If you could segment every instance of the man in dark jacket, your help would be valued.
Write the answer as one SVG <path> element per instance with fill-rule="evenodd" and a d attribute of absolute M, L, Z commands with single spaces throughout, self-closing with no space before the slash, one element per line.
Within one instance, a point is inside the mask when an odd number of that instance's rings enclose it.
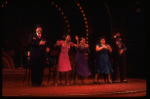
<path fill-rule="evenodd" d="M 112 54 L 113 63 L 112 66 L 114 71 L 112 75 L 112 82 L 115 83 L 116 83 L 116 79 L 118 75 L 118 67 L 119 65 L 120 77 L 120 81 L 122 82 L 126 82 L 124 83 L 128 82 L 124 79 L 124 64 L 125 52 L 127 49 L 123 43 L 121 41 L 121 37 L 119 32 L 115 34 L 112 40 L 112 47 L 113 45 L 112 49 L 113 47 Z"/>
<path fill-rule="evenodd" d="M 47 39 L 42 32 L 42 28 L 40 24 L 38 24 L 38 26 L 37 24 L 35 28 L 36 32 L 37 33 L 31 34 L 30 35 L 29 40 L 29 44 L 31 48 L 30 51 L 30 55 L 31 61 L 30 59 L 31 74 L 31 78 L 33 86 L 43 86 L 42 81 L 43 80 L 44 66 L 45 60 L 48 56 L 48 54 L 50 50 L 50 46 L 49 42 L 50 43 Z"/>

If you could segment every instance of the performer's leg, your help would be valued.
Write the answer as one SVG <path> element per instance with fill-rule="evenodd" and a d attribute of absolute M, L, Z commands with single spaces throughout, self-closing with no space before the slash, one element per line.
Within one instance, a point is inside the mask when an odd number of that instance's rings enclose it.
<path fill-rule="evenodd" d="M 69 85 L 68 80 L 68 73 L 70 72 L 65 72 L 66 76 L 66 80 L 65 81 L 66 85 Z"/>
<path fill-rule="evenodd" d="M 31 80 L 33 85 L 37 84 L 37 72 L 36 68 L 37 62 L 36 64 L 37 59 L 33 58 L 33 60 L 32 58 L 30 62 L 31 72 Z"/>
<path fill-rule="evenodd" d="M 124 81 L 124 63 L 123 59 L 120 59 L 119 62 L 119 66 L 120 76 L 120 80 L 121 82 Z"/>
<path fill-rule="evenodd" d="M 112 78 L 112 82 L 116 82 L 118 74 L 118 62 L 114 60 L 113 63 L 113 65 L 112 65 L 114 72 L 113 70 Z"/>
<path fill-rule="evenodd" d="M 79 74 L 76 75 L 75 83 L 78 84 L 78 78 Z"/>
<path fill-rule="evenodd" d="M 87 84 L 87 76 L 85 76 L 85 84 Z"/>
<path fill-rule="evenodd" d="M 107 78 L 108 83 L 111 83 L 110 76 L 111 78 L 111 74 L 109 74 L 108 73 Z"/>
<path fill-rule="evenodd" d="M 41 85 L 43 80 L 44 70 L 44 59 L 40 59 L 38 62 L 38 67 L 39 65 L 38 72 L 38 85 Z"/>
<path fill-rule="evenodd" d="M 95 76 L 94 82 L 97 83 L 98 81 L 98 77 L 99 73 L 96 73 Z"/>
<path fill-rule="evenodd" d="M 57 85 L 57 83 L 59 75 L 59 71 L 58 70 L 56 76 L 55 81 L 55 85 Z"/>

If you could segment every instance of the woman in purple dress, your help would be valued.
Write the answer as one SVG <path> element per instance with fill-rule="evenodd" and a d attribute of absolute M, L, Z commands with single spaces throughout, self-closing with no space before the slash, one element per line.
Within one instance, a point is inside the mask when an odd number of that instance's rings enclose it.
<path fill-rule="evenodd" d="M 77 85 L 78 83 L 78 77 L 79 75 L 84 76 L 85 76 L 86 81 L 83 83 L 87 83 L 87 76 L 91 75 L 90 68 L 89 70 L 88 65 L 86 57 L 86 52 L 90 53 L 89 45 L 87 44 L 85 44 L 85 38 L 81 38 L 80 43 L 78 47 L 76 47 L 76 51 L 77 51 L 75 59 L 76 69 L 77 73 L 75 82 L 76 82 Z"/>

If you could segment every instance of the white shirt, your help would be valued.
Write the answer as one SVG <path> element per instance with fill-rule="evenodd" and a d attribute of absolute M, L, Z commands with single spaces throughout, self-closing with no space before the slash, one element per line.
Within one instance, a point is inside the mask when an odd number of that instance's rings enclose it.
<path fill-rule="evenodd" d="M 38 34 L 40 34 L 41 37 L 41 33 L 37 33 L 36 33 L 38 37 Z"/>

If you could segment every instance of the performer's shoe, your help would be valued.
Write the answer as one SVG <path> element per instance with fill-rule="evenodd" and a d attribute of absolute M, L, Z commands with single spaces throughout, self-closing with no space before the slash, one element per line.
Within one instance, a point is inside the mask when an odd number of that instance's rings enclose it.
<path fill-rule="evenodd" d="M 66 83 L 67 86 L 69 86 L 69 83 Z"/>
<path fill-rule="evenodd" d="M 113 83 L 109 81 L 106 83 L 111 84 Z"/>
<path fill-rule="evenodd" d="M 39 85 L 35 84 L 32 86 L 36 87 Z"/>
<path fill-rule="evenodd" d="M 58 86 L 58 84 L 56 83 L 53 84 L 56 86 Z"/>
<path fill-rule="evenodd" d="M 117 83 L 117 81 L 112 81 L 112 83 Z"/>
<path fill-rule="evenodd" d="M 94 84 L 98 84 L 98 80 L 96 83 L 93 79 Z"/>
<path fill-rule="evenodd" d="M 125 80 L 124 80 L 120 82 L 127 83 L 129 82 Z"/>
<path fill-rule="evenodd" d="M 43 87 L 45 85 L 42 84 L 39 86 Z"/>

